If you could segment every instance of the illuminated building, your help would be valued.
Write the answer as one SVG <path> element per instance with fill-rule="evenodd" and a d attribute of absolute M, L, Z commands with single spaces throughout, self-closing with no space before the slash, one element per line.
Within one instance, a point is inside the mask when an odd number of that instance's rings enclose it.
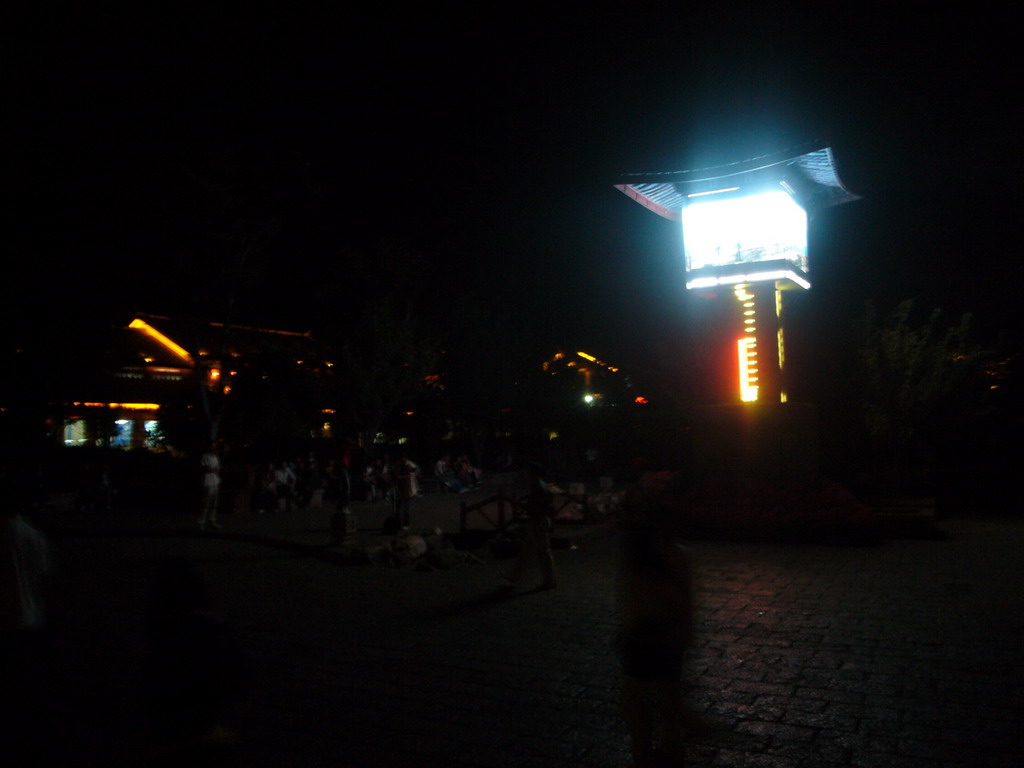
<path fill-rule="evenodd" d="M 128 325 L 94 329 L 76 342 L 76 349 L 68 356 L 69 368 L 53 378 L 55 388 L 48 393 L 51 407 L 60 427 L 59 438 L 63 445 L 71 447 L 105 443 L 115 448 L 142 448 L 156 446 L 160 406 L 174 399 L 193 382 L 195 361 L 186 350 L 148 322 L 136 316 Z M 76 334 L 86 334 L 86 328 L 68 329 L 69 341 Z"/>
<path fill-rule="evenodd" d="M 807 242 L 808 223 L 821 209 L 858 199 L 841 184 L 830 148 L 801 148 L 728 165 L 680 172 L 626 175 L 616 187 L 636 202 L 663 217 L 682 224 L 687 289 L 731 288 L 734 306 L 731 340 L 737 351 L 731 358 L 737 362 L 735 396 L 742 402 L 783 402 L 787 400 L 783 319 L 784 291 L 811 288 Z"/>
<path fill-rule="evenodd" d="M 38 335 L 33 343 L 20 346 L 8 363 L 8 378 L 0 392 L 0 408 L 20 410 L 45 410 L 47 431 L 53 440 L 70 447 L 104 444 L 117 448 L 155 447 L 161 407 L 185 401 L 197 392 L 197 376 L 208 390 L 230 395 L 234 378 L 247 366 L 257 366 L 269 358 L 318 371 L 321 364 L 329 369 L 323 346 L 307 333 L 211 323 L 195 325 L 160 316 L 136 315 L 127 324 L 105 327 L 63 321 L 50 334 Z"/>
<path fill-rule="evenodd" d="M 578 401 L 590 406 L 616 406 L 620 404 L 648 405 L 647 398 L 634 392 L 632 379 L 617 366 L 602 360 L 585 351 L 567 352 L 559 351 L 550 359 L 542 362 L 542 369 L 548 376 L 559 377 L 574 394 Z"/>

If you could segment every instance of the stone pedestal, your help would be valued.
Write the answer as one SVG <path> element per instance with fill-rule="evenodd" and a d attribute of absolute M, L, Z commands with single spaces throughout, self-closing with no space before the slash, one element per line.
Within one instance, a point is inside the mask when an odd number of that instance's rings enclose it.
<path fill-rule="evenodd" d="M 704 407 L 694 413 L 690 449 L 690 469 L 693 480 L 734 480 L 747 479 L 795 483 L 809 482 L 818 478 L 819 468 L 817 407 L 807 403 L 748 403 Z"/>

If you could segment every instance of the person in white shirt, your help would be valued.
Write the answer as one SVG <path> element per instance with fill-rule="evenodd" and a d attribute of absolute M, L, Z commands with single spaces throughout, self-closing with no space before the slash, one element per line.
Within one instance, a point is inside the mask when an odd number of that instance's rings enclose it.
<path fill-rule="evenodd" d="M 3 753 L 7 765 L 51 765 L 64 763 L 63 742 L 52 698 L 57 689 L 50 677 L 49 655 L 51 646 L 44 597 L 52 567 L 49 543 L 21 514 L 28 504 L 28 495 L 19 488 L 0 507 L 0 678 L 4 705 L 2 716 L 4 730 Z"/>
<path fill-rule="evenodd" d="M 206 450 L 201 458 L 203 502 L 199 525 L 202 530 L 209 528 L 221 529 L 221 525 L 217 519 L 217 513 L 221 468 L 215 441 L 208 441 Z"/>

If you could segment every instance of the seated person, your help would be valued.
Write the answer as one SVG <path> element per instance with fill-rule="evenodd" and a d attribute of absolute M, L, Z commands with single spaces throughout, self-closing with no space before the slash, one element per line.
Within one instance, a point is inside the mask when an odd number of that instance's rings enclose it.
<path fill-rule="evenodd" d="M 480 470 L 472 466 L 468 456 L 461 454 L 456 460 L 455 465 L 456 473 L 461 483 L 465 486 L 471 488 L 478 484 L 482 474 Z"/>
<path fill-rule="evenodd" d="M 446 454 L 436 462 L 434 468 L 435 476 L 439 482 L 441 489 L 447 488 L 456 492 L 463 492 L 467 490 L 452 467 L 450 454 Z"/>

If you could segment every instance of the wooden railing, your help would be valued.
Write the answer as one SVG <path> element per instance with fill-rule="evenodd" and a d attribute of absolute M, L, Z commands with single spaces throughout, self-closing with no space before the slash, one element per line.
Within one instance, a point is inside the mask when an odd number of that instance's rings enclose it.
<path fill-rule="evenodd" d="M 460 532 L 465 533 L 467 529 L 467 519 L 471 513 L 476 512 L 496 531 L 502 530 L 521 513 L 525 514 L 527 507 L 526 497 L 518 497 L 506 493 L 500 488 L 496 494 L 471 504 L 461 502 L 460 521 Z M 555 517 L 567 506 L 574 503 L 580 504 L 586 516 L 587 504 L 587 496 L 564 493 L 556 495 L 555 499 L 553 516 Z M 486 508 L 497 502 L 496 518 L 493 518 Z"/>
<path fill-rule="evenodd" d="M 501 489 L 494 495 L 480 500 L 471 504 L 461 502 L 460 521 L 460 532 L 465 533 L 467 529 L 467 519 L 470 513 L 476 512 L 497 531 L 504 530 L 508 523 L 517 516 L 517 510 L 525 510 L 525 500 L 506 493 Z M 491 516 L 486 508 L 497 502 L 497 515 L 496 520 Z"/>

